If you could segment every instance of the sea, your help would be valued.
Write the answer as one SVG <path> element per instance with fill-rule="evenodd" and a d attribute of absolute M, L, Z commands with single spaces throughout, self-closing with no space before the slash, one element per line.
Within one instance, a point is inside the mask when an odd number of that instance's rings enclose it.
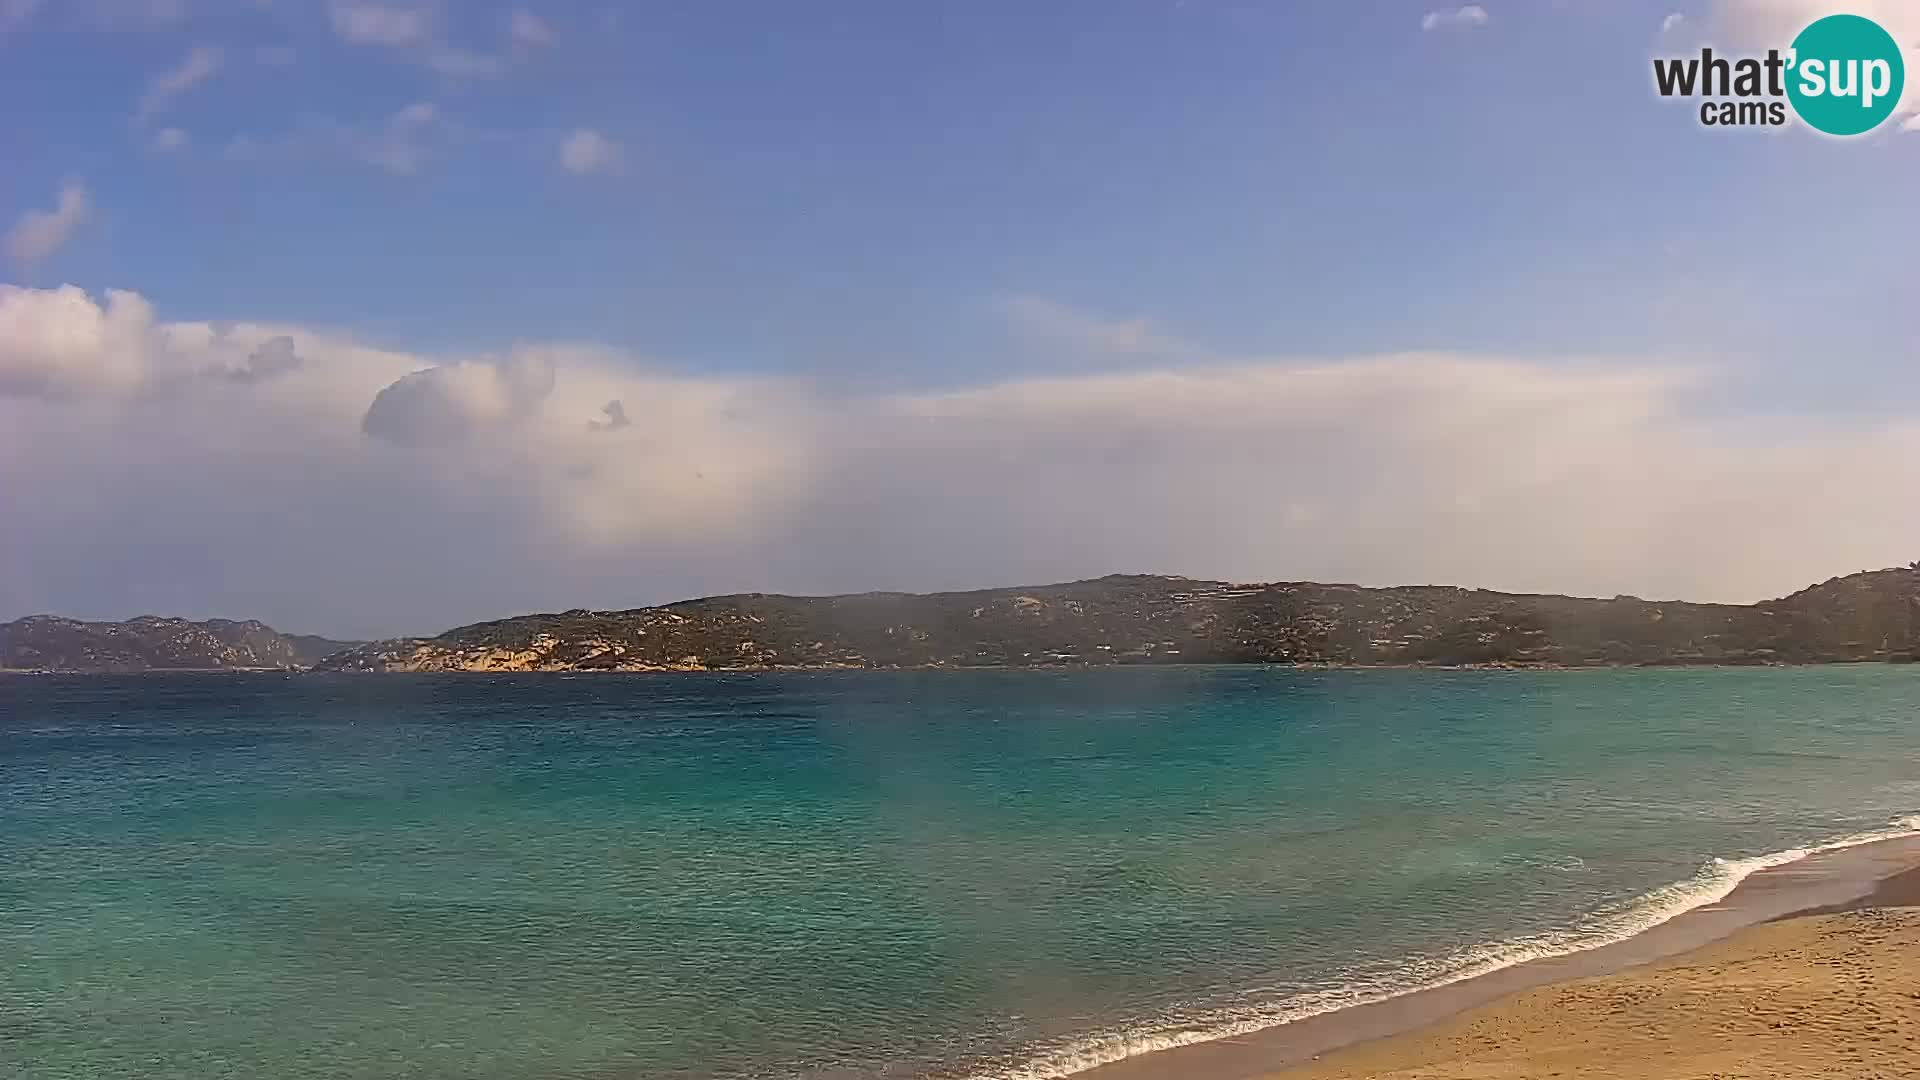
<path fill-rule="evenodd" d="M 1920 665 L 1792 668 L 1536 671 L 1299 670 L 1258 666 L 1039 671 L 528 675 L 171 674 L 0 678 L 0 1077 L 39 1080 L 520 1080 L 1050 1078 L 1169 1046 L 1243 1033 L 1516 963 L 1615 942 L 1726 895 L 1743 876 L 1815 848 L 1920 830 Z"/>

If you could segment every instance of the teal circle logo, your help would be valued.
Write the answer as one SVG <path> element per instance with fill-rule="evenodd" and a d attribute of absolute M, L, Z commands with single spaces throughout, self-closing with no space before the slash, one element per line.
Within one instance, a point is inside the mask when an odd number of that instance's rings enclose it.
<path fill-rule="evenodd" d="M 1874 21 L 1855 15 L 1832 15 L 1810 24 L 1794 39 L 1789 63 L 1788 96 L 1799 118 L 1817 130 L 1833 136 L 1855 136 L 1872 130 L 1891 117 L 1904 92 L 1904 58 L 1898 42 Z"/>

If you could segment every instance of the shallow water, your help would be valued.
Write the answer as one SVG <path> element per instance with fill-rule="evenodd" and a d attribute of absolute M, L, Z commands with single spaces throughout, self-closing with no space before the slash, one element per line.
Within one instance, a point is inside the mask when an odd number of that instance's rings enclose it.
<path fill-rule="evenodd" d="M 1718 890 L 1751 863 L 1715 864 L 1878 829 L 1920 808 L 1920 667 L 1504 673 L 1192 668 L 1065 673 L 973 672 L 648 676 L 169 676 L 0 679 L 0 1073 L 41 1078 L 653 1078 L 1047 1075 L 1146 1047 L 1250 1025 L 1537 952 L 1607 939 Z"/>

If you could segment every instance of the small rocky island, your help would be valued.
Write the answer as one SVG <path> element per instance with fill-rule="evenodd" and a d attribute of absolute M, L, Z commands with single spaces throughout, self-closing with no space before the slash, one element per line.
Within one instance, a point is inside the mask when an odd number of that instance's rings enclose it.
<path fill-rule="evenodd" d="M 1735 605 L 1517 594 L 1438 586 L 1378 588 L 1298 582 L 1243 584 L 1165 576 L 1114 576 L 1056 585 L 928 594 L 875 593 L 826 597 L 740 594 L 627 610 L 528 615 L 457 628 L 434 638 L 374 642 L 328 656 L 318 668 L 337 671 L 685 671 L 802 668 L 930 668 L 1088 666 L 1190 663 L 1566 666 L 1891 662 L 1920 660 L 1920 562 L 1911 566 L 1838 577 L 1777 600 Z"/>
<path fill-rule="evenodd" d="M 0 670 L 64 672 L 130 672 L 164 670 L 300 669 L 312 666 L 328 655 L 352 647 L 354 643 L 304 635 L 285 635 L 257 621 L 206 620 L 201 622 L 147 615 L 119 622 L 85 621 L 49 615 L 38 615 L 0 624 Z"/>

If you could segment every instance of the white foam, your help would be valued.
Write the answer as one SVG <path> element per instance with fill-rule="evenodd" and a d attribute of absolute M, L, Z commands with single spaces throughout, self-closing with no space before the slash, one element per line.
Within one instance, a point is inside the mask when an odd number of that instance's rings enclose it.
<path fill-rule="evenodd" d="M 969 1080 L 1051 1080 L 1147 1053 L 1243 1035 L 1324 1014 L 1446 986 L 1531 961 L 1569 955 L 1625 941 L 1690 911 L 1724 901 L 1746 878 L 1759 871 L 1796 862 L 1813 855 L 1920 834 L 1920 814 L 1893 819 L 1887 827 L 1808 846 L 1739 859 L 1711 858 L 1693 878 L 1651 891 L 1616 911 L 1596 913 L 1572 927 L 1466 949 L 1436 960 L 1417 963 L 1391 983 L 1381 981 L 1298 995 L 1268 1004 L 1175 1017 L 1142 1029 L 1086 1037 L 1062 1047 L 1038 1054 L 1008 1069 L 975 1072 Z"/>

